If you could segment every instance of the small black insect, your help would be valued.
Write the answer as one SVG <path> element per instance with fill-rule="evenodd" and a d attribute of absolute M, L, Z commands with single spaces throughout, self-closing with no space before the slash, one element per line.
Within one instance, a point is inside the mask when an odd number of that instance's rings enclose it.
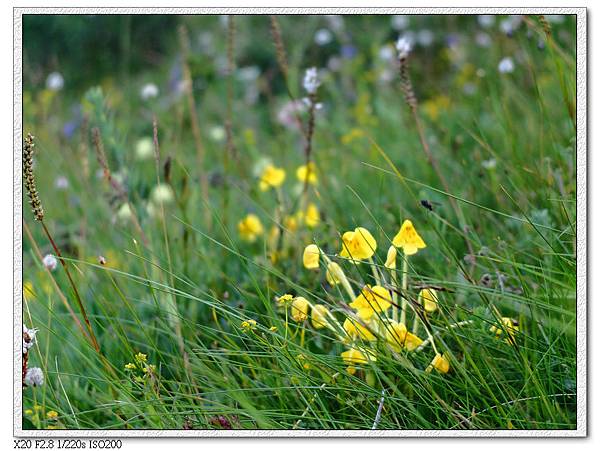
<path fill-rule="evenodd" d="M 430 211 L 433 211 L 433 203 L 425 199 L 421 199 L 423 200 L 420 200 L 420 204 L 425 208 Z"/>

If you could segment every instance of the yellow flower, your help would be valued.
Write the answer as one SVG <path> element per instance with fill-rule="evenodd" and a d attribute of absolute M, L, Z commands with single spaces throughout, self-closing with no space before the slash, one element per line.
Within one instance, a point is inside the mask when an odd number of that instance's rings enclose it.
<path fill-rule="evenodd" d="M 298 221 L 296 217 L 292 216 L 286 216 L 286 217 L 283 224 L 285 228 L 286 229 L 290 232 L 295 232 L 298 228 Z"/>
<path fill-rule="evenodd" d="M 147 361 L 147 355 L 140 352 L 137 352 L 139 353 L 134 356 L 136 361 L 139 363 L 143 363 Z"/>
<path fill-rule="evenodd" d="M 352 348 L 348 350 L 341 353 L 341 356 L 346 364 L 364 364 L 371 360 L 375 360 L 375 358 L 367 353 L 365 353 L 355 348 Z"/>
<path fill-rule="evenodd" d="M 442 354 L 437 353 L 436 355 L 428 367 L 427 366 L 426 372 L 430 372 L 434 367 L 439 373 L 444 374 L 448 372 L 450 368 L 450 364 L 447 358 Z"/>
<path fill-rule="evenodd" d="M 261 191 L 267 191 L 270 187 L 276 188 L 280 186 L 284 182 L 286 174 L 284 169 L 278 168 L 272 165 L 267 165 L 264 170 L 260 178 L 259 187 Z"/>
<path fill-rule="evenodd" d="M 417 253 L 419 249 L 427 247 L 422 238 L 418 234 L 410 220 L 405 220 L 401 226 L 400 230 L 394 238 L 392 242 L 394 246 L 402 248 L 405 255 L 412 255 Z"/>
<path fill-rule="evenodd" d="M 238 223 L 238 231 L 242 239 L 249 242 L 254 242 L 258 236 L 262 234 L 264 230 L 261 222 L 259 218 L 254 214 L 249 214 Z"/>
<path fill-rule="evenodd" d="M 298 322 L 305 321 L 308 317 L 308 309 L 309 305 L 307 300 L 302 297 L 296 297 L 292 304 L 291 311 L 291 315 L 294 320 Z"/>
<path fill-rule="evenodd" d="M 242 331 L 246 333 L 250 331 L 255 329 L 257 325 L 256 321 L 252 319 L 250 319 L 242 322 L 240 326 L 241 326 Z"/>
<path fill-rule="evenodd" d="M 392 245 L 392 246 L 389 247 L 387 254 L 386 262 L 385 262 L 384 266 L 389 269 L 396 269 L 396 262 L 397 252 L 396 247 Z"/>
<path fill-rule="evenodd" d="M 318 304 L 313 306 L 311 316 L 311 323 L 315 329 L 320 329 L 328 326 L 329 324 L 327 317 L 329 312 L 326 306 Z"/>
<path fill-rule="evenodd" d="M 367 229 L 358 226 L 354 231 L 349 231 L 343 234 L 342 238 L 343 244 L 340 253 L 341 257 L 349 258 L 356 260 L 368 259 L 373 255 L 376 249 L 377 245 L 376 241 Z"/>
<path fill-rule="evenodd" d="M 296 172 L 297 179 L 304 183 L 308 182 L 309 184 L 316 185 L 318 180 L 317 177 L 315 164 L 313 162 L 309 162 L 308 165 L 303 165 L 298 168 Z"/>
<path fill-rule="evenodd" d="M 422 289 L 419 293 L 418 299 L 420 304 L 424 306 L 425 312 L 432 313 L 436 311 L 438 307 L 438 297 L 436 291 L 433 289 Z"/>
<path fill-rule="evenodd" d="M 513 344 L 515 339 L 515 335 L 519 330 L 518 322 L 508 317 L 502 317 L 501 321 L 504 328 L 493 325 L 490 327 L 490 331 L 496 335 L 496 338 L 500 338 L 503 334 L 505 329 L 508 334 L 508 336 L 505 341 L 510 344 Z"/>
<path fill-rule="evenodd" d="M 327 267 L 326 274 L 326 279 L 331 286 L 336 285 L 340 283 L 344 276 L 343 271 L 339 264 L 335 262 L 330 262 Z"/>
<path fill-rule="evenodd" d="M 58 417 L 58 413 L 56 411 L 52 410 L 47 412 L 47 418 L 53 420 L 57 418 Z"/>
<path fill-rule="evenodd" d="M 317 207 L 314 203 L 309 203 L 307 207 L 304 219 L 306 224 L 310 229 L 318 225 L 320 221 L 320 215 L 319 211 Z"/>
<path fill-rule="evenodd" d="M 392 349 L 396 351 L 400 351 L 404 346 L 406 341 L 407 331 L 407 327 L 402 323 L 391 322 L 388 326 L 386 332 L 386 340 Z"/>
<path fill-rule="evenodd" d="M 124 367 L 125 369 L 129 370 L 133 370 L 137 367 L 136 366 L 135 364 L 130 362 L 131 363 L 127 363 Z"/>
<path fill-rule="evenodd" d="M 404 344 L 405 346 L 408 351 L 412 351 L 419 347 L 423 342 L 423 340 L 416 335 L 410 332 L 407 332 L 405 338 Z"/>
<path fill-rule="evenodd" d="M 27 415 L 33 415 L 33 411 L 31 409 L 27 409 L 23 412 Z"/>
<path fill-rule="evenodd" d="M 362 340 L 371 341 L 377 340 L 376 339 L 375 335 L 368 330 L 368 329 L 357 322 L 347 318 L 344 323 L 343 327 L 346 332 L 352 340 L 359 338 Z"/>
<path fill-rule="evenodd" d="M 319 267 L 320 250 L 317 245 L 313 244 L 309 244 L 305 249 L 303 253 L 303 264 L 305 268 L 310 269 L 314 269 Z"/>
<path fill-rule="evenodd" d="M 277 298 L 277 303 L 280 305 L 287 305 L 291 304 L 294 298 L 293 297 L 291 294 L 285 294 Z"/>
<path fill-rule="evenodd" d="M 271 326 L 269 329 L 270 332 L 275 332 L 277 331 L 277 327 L 275 326 Z"/>
<path fill-rule="evenodd" d="M 391 306 L 391 296 L 388 290 L 380 286 L 371 287 L 370 285 L 366 285 L 361 292 L 361 293 L 353 302 L 349 304 L 352 308 L 356 309 L 359 316 L 362 320 L 367 321 L 377 312 L 383 312 Z"/>

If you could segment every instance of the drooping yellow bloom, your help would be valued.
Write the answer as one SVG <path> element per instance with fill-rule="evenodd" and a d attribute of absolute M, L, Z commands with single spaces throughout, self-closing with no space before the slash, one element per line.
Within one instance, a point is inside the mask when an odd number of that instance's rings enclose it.
<path fill-rule="evenodd" d="M 428 288 L 420 290 L 418 298 L 419 302 L 424 308 L 427 313 L 432 313 L 436 311 L 438 307 L 438 297 L 435 289 L 426 289 Z"/>
<path fill-rule="evenodd" d="M 343 358 L 344 362 L 350 365 L 355 364 L 363 364 L 368 363 L 369 360 L 373 361 L 376 360 L 374 356 L 368 353 L 362 351 L 355 348 L 352 348 L 348 350 L 341 353 L 341 357 Z"/>
<path fill-rule="evenodd" d="M 346 332 L 352 340 L 359 339 L 368 341 L 372 341 L 376 340 L 375 335 L 368 330 L 368 329 L 357 322 L 347 318 L 344 323 L 343 327 Z"/>
<path fill-rule="evenodd" d="M 56 411 L 52 410 L 50 411 L 48 411 L 47 414 L 46 413 L 48 419 L 53 420 L 57 418 L 58 417 L 58 413 Z"/>
<path fill-rule="evenodd" d="M 353 231 L 345 232 L 342 237 L 343 244 L 340 252 L 340 256 L 354 260 L 360 260 L 372 257 L 377 247 L 376 241 L 368 230 L 362 227 L 358 227 Z"/>
<path fill-rule="evenodd" d="M 329 326 L 328 317 L 329 312 L 326 306 L 319 304 L 313 306 L 311 314 L 311 323 L 315 329 L 320 329 Z"/>
<path fill-rule="evenodd" d="M 396 247 L 392 245 L 392 246 L 389 247 L 387 254 L 386 262 L 385 262 L 384 266 L 389 269 L 396 269 L 396 262 L 397 252 Z"/>
<path fill-rule="evenodd" d="M 501 321 L 504 328 L 493 325 L 490 327 L 490 331 L 496 335 L 496 338 L 500 338 L 503 334 L 505 329 L 508 334 L 506 341 L 507 343 L 511 344 L 515 343 L 515 335 L 519 330 L 519 326 L 517 321 L 511 318 L 507 317 L 502 317 Z"/>
<path fill-rule="evenodd" d="M 391 348 L 396 351 L 400 351 L 404 346 L 406 341 L 407 329 L 404 323 L 400 323 L 392 322 L 387 326 L 386 335 L 386 340 Z"/>
<path fill-rule="evenodd" d="M 264 230 L 261 222 L 259 218 L 254 214 L 249 214 L 238 223 L 238 231 L 242 239 L 249 242 L 253 242 L 262 234 Z"/>
<path fill-rule="evenodd" d="M 278 304 L 283 306 L 290 305 L 293 301 L 294 297 L 290 294 L 285 294 L 277 298 L 277 302 Z"/>
<path fill-rule="evenodd" d="M 267 165 L 264 170 L 260 178 L 259 187 L 261 191 L 266 191 L 271 188 L 276 188 L 280 186 L 284 182 L 286 174 L 284 169 L 276 167 L 272 165 Z"/>
<path fill-rule="evenodd" d="M 443 374 L 448 373 L 449 369 L 450 369 L 450 365 L 449 361 L 443 354 L 437 353 L 436 355 L 428 367 L 427 366 L 426 372 L 431 372 L 431 370 L 435 368 L 439 373 Z"/>
<path fill-rule="evenodd" d="M 353 302 L 349 304 L 352 308 L 356 309 L 359 316 L 362 320 L 367 321 L 376 313 L 380 313 L 386 311 L 391 305 L 392 300 L 389 291 L 383 287 L 366 285 L 361 292 L 361 293 Z"/>
<path fill-rule="evenodd" d="M 406 348 L 408 351 L 412 351 L 418 348 L 423 342 L 423 340 L 416 335 L 410 332 L 407 332 L 405 337 L 404 344 Z"/>
<path fill-rule="evenodd" d="M 303 253 L 303 264 L 305 268 L 310 269 L 314 269 L 319 267 L 320 250 L 318 246 L 314 244 L 309 244 L 305 249 Z"/>
<path fill-rule="evenodd" d="M 394 238 L 392 242 L 394 246 L 402 248 L 405 255 L 412 255 L 417 253 L 419 249 L 425 248 L 426 244 L 417 232 L 410 220 L 405 220 L 402 225 L 399 231 Z"/>
<path fill-rule="evenodd" d="M 257 325 L 257 323 L 255 320 L 251 319 L 250 319 L 242 322 L 240 326 L 241 326 L 242 331 L 246 333 L 250 331 L 255 329 Z"/>
<path fill-rule="evenodd" d="M 292 303 L 291 311 L 291 315 L 294 320 L 298 322 L 305 321 L 308 317 L 308 311 L 309 303 L 305 298 L 301 297 L 296 297 Z"/>
<path fill-rule="evenodd" d="M 327 282 L 331 285 L 336 285 L 340 283 L 344 276 L 342 269 L 338 263 L 332 261 L 328 264 L 326 272 L 326 278 Z"/>
<path fill-rule="evenodd" d="M 316 185 L 318 181 L 316 171 L 316 167 L 313 162 L 309 162 L 308 165 L 303 165 L 299 167 L 296 172 L 296 177 L 297 175 L 298 180 L 304 183 L 308 182 L 309 184 Z"/>
<path fill-rule="evenodd" d="M 304 218 L 306 225 L 310 228 L 316 227 L 320 221 L 320 215 L 319 211 L 317 207 L 314 203 L 309 203 L 307 207 L 306 212 Z"/>

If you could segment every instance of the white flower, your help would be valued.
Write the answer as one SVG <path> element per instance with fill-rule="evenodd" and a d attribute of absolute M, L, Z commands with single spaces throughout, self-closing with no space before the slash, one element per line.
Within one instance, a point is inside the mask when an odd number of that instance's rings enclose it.
<path fill-rule="evenodd" d="M 482 165 L 483 168 L 486 169 L 490 170 L 495 168 L 497 164 L 497 162 L 495 158 L 490 158 L 492 159 L 482 161 L 481 165 Z"/>
<path fill-rule="evenodd" d="M 226 132 L 224 127 L 220 126 L 216 125 L 218 126 L 213 126 L 209 131 L 209 135 L 212 140 L 216 142 L 221 142 L 225 139 L 226 135 Z"/>
<path fill-rule="evenodd" d="M 393 15 L 391 18 L 391 25 L 394 30 L 398 31 L 403 30 L 407 28 L 409 24 L 409 18 L 405 15 Z"/>
<path fill-rule="evenodd" d="M 331 32 L 327 29 L 319 29 L 315 34 L 314 39 L 315 43 L 320 46 L 323 46 L 328 44 L 333 40 L 333 36 Z"/>
<path fill-rule="evenodd" d="M 57 268 L 58 261 L 55 256 L 51 254 L 46 254 L 43 258 L 42 262 L 45 268 L 50 269 L 48 270 L 53 271 Z"/>
<path fill-rule="evenodd" d="M 155 186 L 152 191 L 150 196 L 152 201 L 158 204 L 163 203 L 167 204 L 173 201 L 174 197 L 174 194 L 171 187 L 168 184 L 162 183 Z"/>
<path fill-rule="evenodd" d="M 512 58 L 509 57 L 505 57 L 499 62 L 498 69 L 500 73 L 511 73 L 513 72 L 515 67 Z"/>
<path fill-rule="evenodd" d="M 303 86 L 306 91 L 310 94 L 316 94 L 317 89 L 320 85 L 320 82 L 318 78 L 317 67 L 313 67 L 306 70 L 305 75 L 303 81 Z"/>
<path fill-rule="evenodd" d="M 435 36 L 433 32 L 427 29 L 422 29 L 424 30 L 420 30 L 417 34 L 417 40 L 420 45 L 424 47 L 429 47 L 434 41 Z"/>
<path fill-rule="evenodd" d="M 58 72 L 53 72 L 48 75 L 48 76 L 46 80 L 46 88 L 52 91 L 59 91 L 63 88 L 64 84 L 64 79 L 62 75 Z"/>
<path fill-rule="evenodd" d="M 148 160 L 153 157 L 154 153 L 154 146 L 153 139 L 149 137 L 145 137 L 138 140 L 135 147 L 135 151 L 136 159 L 140 161 Z"/>
<path fill-rule="evenodd" d="M 31 329 L 27 328 L 23 323 L 23 344 L 22 348 L 23 350 L 23 354 L 27 354 L 28 350 L 36 343 L 36 339 L 35 337 L 38 330 L 33 328 Z"/>
<path fill-rule="evenodd" d="M 495 20 L 495 16 L 493 15 L 478 15 L 477 18 L 479 25 L 484 28 L 488 28 L 492 26 L 494 24 Z"/>
<path fill-rule="evenodd" d="M 391 45 L 386 45 L 382 47 L 381 47 L 378 53 L 379 58 L 385 61 L 390 61 L 393 59 L 394 55 L 394 51 Z"/>
<path fill-rule="evenodd" d="M 126 222 L 132 218 L 132 212 L 130 207 L 128 203 L 123 203 L 117 212 L 117 219 L 122 222 Z"/>
<path fill-rule="evenodd" d="M 39 367 L 33 367 L 28 369 L 25 377 L 24 381 L 26 385 L 32 387 L 39 386 L 43 385 L 44 381 L 44 375 L 42 371 Z"/>
<path fill-rule="evenodd" d="M 159 95 L 159 88 L 153 83 L 148 83 L 144 85 L 143 85 L 140 91 L 140 97 L 145 101 L 150 99 L 155 98 Z"/>
<path fill-rule="evenodd" d="M 410 53 L 412 49 L 412 42 L 405 36 L 401 36 L 398 40 L 396 44 L 396 48 L 398 53 L 398 58 L 401 59 L 407 58 Z"/>
<path fill-rule="evenodd" d="M 69 187 L 69 183 L 68 179 L 64 176 L 60 176 L 55 179 L 54 185 L 57 189 L 61 190 L 65 190 Z"/>

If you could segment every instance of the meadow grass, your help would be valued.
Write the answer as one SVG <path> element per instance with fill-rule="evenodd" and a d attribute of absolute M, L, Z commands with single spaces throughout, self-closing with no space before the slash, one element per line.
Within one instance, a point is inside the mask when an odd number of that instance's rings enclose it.
<path fill-rule="evenodd" d="M 405 100 L 393 44 L 398 35 L 383 16 L 345 17 L 345 29 L 334 29 L 332 43 L 319 48 L 312 37 L 328 23 L 325 17 L 278 17 L 279 37 L 268 16 L 238 17 L 221 25 L 216 17 L 180 17 L 179 41 L 174 36 L 172 53 L 159 66 L 126 77 L 119 71 L 89 89 L 72 89 L 52 90 L 24 75 L 24 132 L 35 135 L 35 176 L 47 226 L 74 280 L 75 292 L 60 264 L 53 272 L 43 266 L 42 256 L 56 253 L 24 200 L 23 281 L 23 323 L 39 330 L 27 364 L 43 368 L 45 384 L 23 389 L 23 428 L 112 429 L 248 428 L 275 429 L 573 429 L 576 425 L 575 123 L 572 117 L 575 80 L 574 18 L 552 24 L 547 35 L 538 17 L 524 17 L 509 37 L 497 27 L 482 29 L 475 16 L 411 17 L 411 27 L 433 27 L 436 40 L 432 46 L 415 45 L 408 58 L 408 72 L 418 104 L 414 116 Z M 327 282 L 325 256 L 339 263 L 356 295 L 367 284 L 384 286 L 399 306 L 406 298 L 408 330 L 420 317 L 416 335 L 434 340 L 411 352 L 386 340 L 389 310 L 375 313 L 369 325 L 377 340 L 352 340 L 328 317 L 332 327 L 316 328 L 311 320 L 294 321 L 294 307 L 281 307 L 276 299 L 287 293 L 326 307 L 339 324 L 357 315 L 343 286 Z M 301 83 L 307 67 L 322 66 L 352 41 L 353 55 L 338 58 L 339 66 L 319 73 L 320 83 L 311 104 L 283 122 L 278 114 L 287 102 L 307 96 Z M 385 265 L 388 248 L 406 218 L 411 220 L 426 245 L 402 265 L 402 248 L 393 271 Z M 344 232 L 365 227 L 378 242 L 373 257 L 356 264 L 341 257 Z M 306 163 L 307 127 L 314 115 L 310 156 L 318 180 L 315 185 L 296 179 L 296 169 Z M 261 191 L 259 180 L 267 164 L 286 170 L 285 182 Z M 424 285 L 437 289 L 437 311 L 426 314 L 417 296 Z M 303 249 L 312 242 L 321 248 L 320 269 L 303 267 Z M 238 224 L 251 212 L 263 224 L 256 236 L 240 235 Z M 75 299 L 77 290 L 100 348 L 95 351 Z M 340 356 L 352 346 L 377 359 L 351 363 Z M 433 346 L 449 361 L 449 372 L 432 370 Z M 154 80 L 162 91 L 156 98 L 140 99 L 139 88 Z M 307 203 L 319 208 L 318 224 L 307 225 Z M 514 71 L 499 72 L 498 63 L 512 54 Z M 169 61 L 178 70 L 175 87 L 169 91 Z M 213 34 L 209 50 L 197 43 L 205 30 Z M 487 34 L 490 44 L 483 48 L 474 42 L 478 32 Z M 75 132 L 64 135 L 63 123 L 76 120 Z M 256 79 L 242 69 L 254 66 L 260 69 Z M 382 58 L 384 46 L 394 57 Z"/>

